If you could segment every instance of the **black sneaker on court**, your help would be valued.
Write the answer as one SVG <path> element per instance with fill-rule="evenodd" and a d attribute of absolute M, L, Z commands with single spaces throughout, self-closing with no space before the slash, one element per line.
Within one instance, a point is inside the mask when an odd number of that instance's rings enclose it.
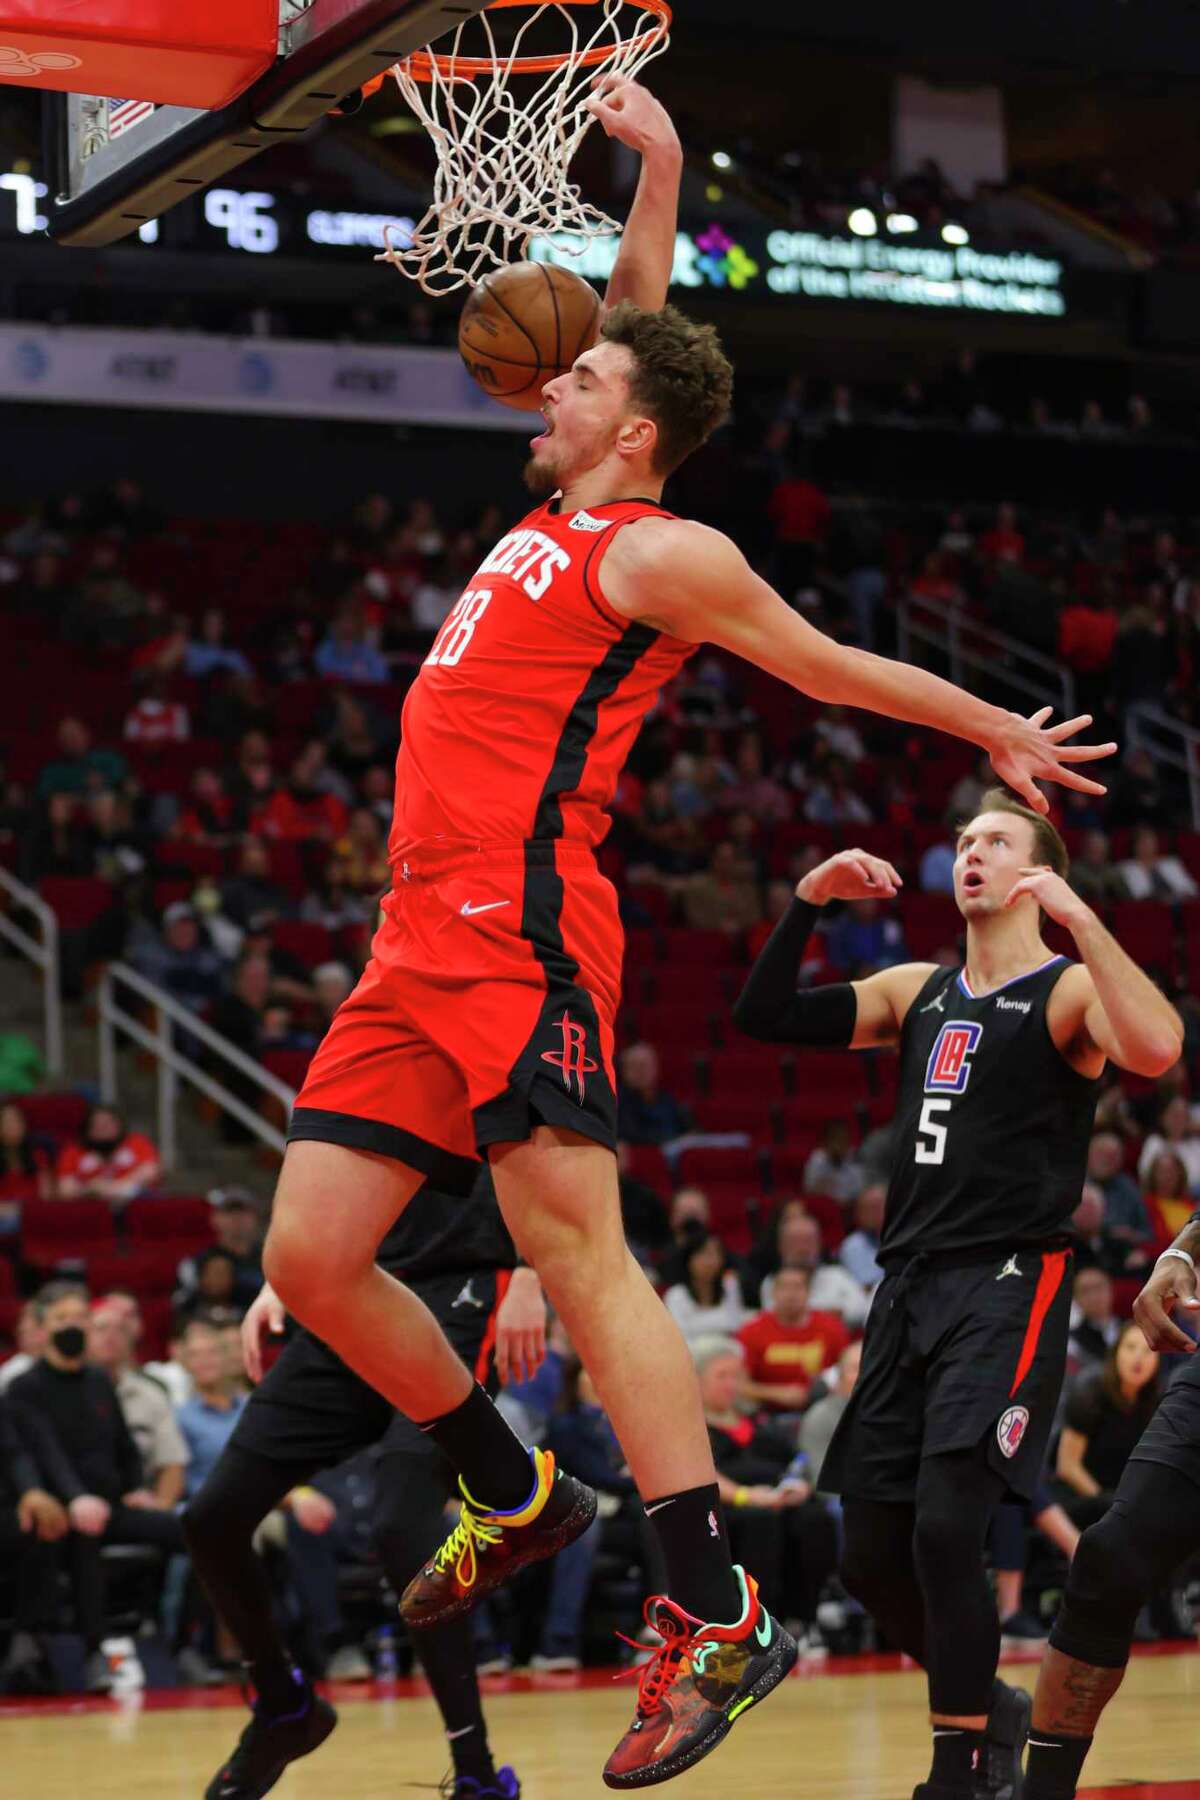
<path fill-rule="evenodd" d="M 1032 1699 L 1028 1692 L 998 1680 L 986 1729 L 981 1765 L 976 1778 L 978 1800 L 1021 1800 L 1024 1785 L 1023 1755 L 1029 1732 L 1032 1713 Z"/>
<path fill-rule="evenodd" d="M 509 1512 L 492 1512 L 473 1499 L 461 1479 L 462 1508 L 459 1524 L 408 1586 L 400 1602 L 400 1615 L 411 1629 L 425 1629 L 464 1614 L 526 1566 L 547 1559 L 581 1536 L 597 1516 L 596 1492 L 556 1467 L 553 1453 L 536 1449 L 531 1454 L 535 1475 L 534 1493 L 524 1508 Z"/>
<path fill-rule="evenodd" d="M 1024 1784 L 1022 1761 L 1032 1715 L 1032 1699 L 1025 1690 L 997 1681 L 979 1762 L 970 1786 L 959 1789 L 931 1781 L 919 1785 L 914 1791 L 913 1800 L 1021 1800 Z"/>
<path fill-rule="evenodd" d="M 260 1800 L 277 1784 L 289 1764 L 313 1752 L 330 1736 L 337 1722 L 337 1712 L 305 1683 L 302 1703 L 294 1713 L 273 1717 L 254 1712 L 229 1760 L 216 1774 L 205 1792 L 205 1800 Z"/>

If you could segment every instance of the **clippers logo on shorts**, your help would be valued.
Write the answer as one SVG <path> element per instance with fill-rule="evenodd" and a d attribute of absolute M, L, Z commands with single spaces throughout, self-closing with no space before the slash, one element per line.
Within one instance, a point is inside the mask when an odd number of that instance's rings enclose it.
<path fill-rule="evenodd" d="M 971 1059 L 982 1038 L 983 1028 L 978 1022 L 952 1021 L 942 1026 L 929 1057 L 925 1080 L 925 1092 L 930 1093 L 951 1093 L 960 1095 L 966 1090 L 971 1070 Z"/>
<path fill-rule="evenodd" d="M 598 1071 L 599 1064 L 588 1056 L 585 1026 L 571 1020 L 568 1010 L 564 1012 L 561 1019 L 555 1022 L 562 1035 L 561 1049 L 543 1052 L 541 1059 L 561 1069 L 564 1086 L 570 1091 L 573 1076 L 577 1083 L 578 1091 L 576 1097 L 580 1104 L 584 1102 L 586 1089 L 585 1075 Z"/>
<path fill-rule="evenodd" d="M 1022 1442 L 1028 1426 L 1030 1417 L 1028 1410 L 1022 1406 L 1014 1406 L 1005 1411 L 998 1422 L 997 1431 L 997 1441 L 1002 1454 L 1008 1459 L 1014 1457 Z"/>

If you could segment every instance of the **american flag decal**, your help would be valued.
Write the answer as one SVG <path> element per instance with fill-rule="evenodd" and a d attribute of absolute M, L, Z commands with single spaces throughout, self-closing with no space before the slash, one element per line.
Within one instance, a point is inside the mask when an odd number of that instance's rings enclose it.
<path fill-rule="evenodd" d="M 152 101 L 110 98 L 108 105 L 107 129 L 110 141 L 151 116 L 156 108 Z"/>

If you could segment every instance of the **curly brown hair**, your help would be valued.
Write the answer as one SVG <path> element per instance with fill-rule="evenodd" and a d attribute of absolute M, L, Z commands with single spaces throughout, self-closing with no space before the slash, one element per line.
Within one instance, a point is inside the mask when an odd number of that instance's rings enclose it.
<path fill-rule="evenodd" d="M 658 441 L 654 465 L 657 474 L 670 475 L 727 417 L 732 402 L 733 370 L 713 326 L 698 324 L 670 305 L 654 313 L 623 300 L 605 316 L 600 331 L 602 340 L 626 347 L 631 352 L 635 367 L 630 378 L 631 399 L 658 427 Z"/>

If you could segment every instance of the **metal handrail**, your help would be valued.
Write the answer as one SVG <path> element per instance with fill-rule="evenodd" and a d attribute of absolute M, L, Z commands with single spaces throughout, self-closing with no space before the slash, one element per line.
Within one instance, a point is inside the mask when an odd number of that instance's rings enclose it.
<path fill-rule="evenodd" d="M 176 1113 L 180 1078 L 188 1081 L 272 1149 L 283 1154 L 286 1136 L 205 1069 L 174 1041 L 173 1025 L 209 1049 L 224 1062 L 281 1102 L 289 1118 L 297 1092 L 164 990 L 121 962 L 106 966 L 99 989 L 99 1056 L 101 1093 L 106 1103 L 117 1103 L 117 1028 L 157 1059 L 158 1147 L 163 1168 L 173 1168 L 177 1159 Z M 154 1030 L 120 1004 L 114 992 L 118 986 L 129 989 L 156 1010 L 157 1018 Z"/>
<path fill-rule="evenodd" d="M 1187 778 L 1193 827 L 1200 831 L 1200 732 L 1152 705 L 1137 704 L 1130 707 L 1126 715 L 1129 747 L 1146 749 L 1155 760 L 1184 773 Z"/>
<path fill-rule="evenodd" d="M 0 887 L 25 911 L 37 921 L 42 933 L 40 941 L 16 923 L 6 911 L 0 911 L 0 934 L 42 972 L 46 1071 L 51 1077 L 61 1077 L 64 1072 L 63 1030 L 58 919 L 53 910 L 34 890 L 18 880 L 7 870 L 0 868 Z"/>
<path fill-rule="evenodd" d="M 914 593 L 900 600 L 897 606 L 898 652 L 901 660 L 912 661 L 911 648 L 914 641 L 939 650 L 948 660 L 951 677 L 958 686 L 967 687 L 966 670 L 984 671 L 1039 704 L 1060 706 L 1064 717 L 1075 716 L 1075 681 L 1072 672 L 1059 661 L 973 618 L 964 618 L 958 606 Z"/>

